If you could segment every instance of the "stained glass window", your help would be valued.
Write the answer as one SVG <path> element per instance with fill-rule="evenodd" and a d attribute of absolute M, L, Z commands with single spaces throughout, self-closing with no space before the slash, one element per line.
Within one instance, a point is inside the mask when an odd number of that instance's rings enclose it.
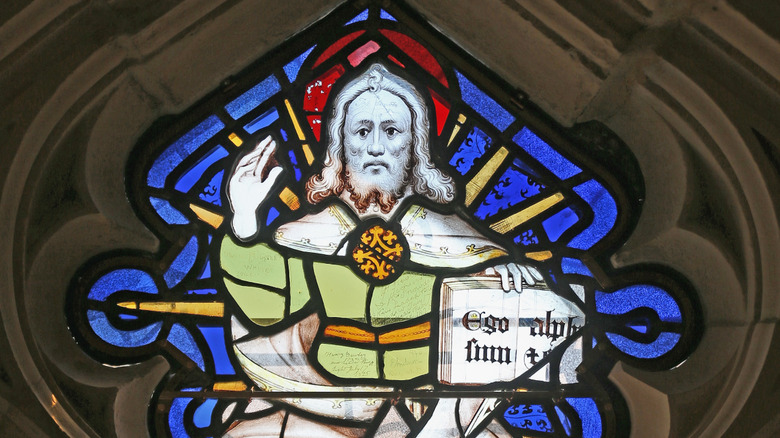
<path fill-rule="evenodd" d="M 151 397 L 149 428 L 152 435 L 179 437 L 244 436 L 480 436 L 610 437 L 628 434 L 630 420 L 624 397 L 606 377 L 617 360 L 654 371 L 674 367 L 690 353 L 701 331 L 696 297 L 685 278 L 670 269 L 645 265 L 617 270 L 608 257 L 626 240 L 641 213 L 642 176 L 629 150 L 616 138 L 617 149 L 606 151 L 576 140 L 576 129 L 599 129 L 602 135 L 613 135 L 600 124 L 565 129 L 553 123 L 518 93 L 408 11 L 389 5 L 358 10 L 345 5 L 230 81 L 190 111 L 151 130 L 138 145 L 127 170 L 128 195 L 139 216 L 162 242 L 158 254 L 109 253 L 84 263 L 71 290 L 67 312 L 75 339 L 96 359 L 119 366 L 163 354 L 172 368 Z"/>

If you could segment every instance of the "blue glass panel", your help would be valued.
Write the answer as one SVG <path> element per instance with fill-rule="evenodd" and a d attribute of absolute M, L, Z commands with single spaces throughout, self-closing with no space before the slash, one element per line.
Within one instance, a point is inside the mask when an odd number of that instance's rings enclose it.
<path fill-rule="evenodd" d="M 316 44 L 283 67 L 284 72 L 287 76 L 290 83 L 293 83 L 296 79 L 300 69 L 303 63 L 308 56 L 313 50 L 316 46 Z"/>
<path fill-rule="evenodd" d="M 280 129 L 280 133 L 282 137 L 283 141 L 287 142 L 288 138 L 286 131 L 284 129 Z"/>
<path fill-rule="evenodd" d="M 482 156 L 491 146 L 493 141 L 491 137 L 478 128 L 474 127 L 452 157 L 449 164 L 455 167 L 457 171 L 464 175 L 471 169 L 475 160 Z"/>
<path fill-rule="evenodd" d="M 596 404 L 591 398 L 567 398 L 566 401 L 573 407 L 580 417 L 582 425 L 583 438 L 600 438 L 602 435 L 602 423 L 600 414 Z"/>
<path fill-rule="evenodd" d="M 195 290 L 190 290 L 189 289 L 188 294 L 197 295 L 212 295 L 217 294 L 217 293 L 216 289 L 193 289 Z"/>
<path fill-rule="evenodd" d="M 87 313 L 89 324 L 95 334 L 105 341 L 113 345 L 120 347 L 137 347 L 146 345 L 156 340 L 162 326 L 162 322 L 158 322 L 137 330 L 130 330 L 126 331 L 120 330 L 113 326 L 109 321 L 105 313 L 101 311 L 92 310 L 88 310 Z"/>
<path fill-rule="evenodd" d="M 678 333 L 666 332 L 662 332 L 654 342 L 647 344 L 634 341 L 620 335 L 613 333 L 606 333 L 607 337 L 614 346 L 625 353 L 638 358 L 645 359 L 651 359 L 659 357 L 672 349 L 679 342 L 681 335 Z"/>
<path fill-rule="evenodd" d="M 458 79 L 461 90 L 462 100 L 465 102 L 497 128 L 503 132 L 516 118 L 493 99 L 486 94 L 470 81 L 462 74 L 456 70 L 455 72 Z"/>
<path fill-rule="evenodd" d="M 539 243 L 538 237 L 537 237 L 532 229 L 528 229 L 519 235 L 514 238 L 514 243 L 521 244 L 525 246 L 535 245 Z"/>
<path fill-rule="evenodd" d="M 393 16 L 383 9 L 380 9 L 380 18 L 382 19 L 394 21 L 397 21 Z"/>
<path fill-rule="evenodd" d="M 266 221 L 266 225 L 270 225 L 279 215 L 280 214 L 278 210 L 274 207 L 269 208 L 269 209 Z"/>
<path fill-rule="evenodd" d="M 224 173 L 224 170 L 220 170 L 211 180 L 208 184 L 199 195 L 200 199 L 218 206 L 222 205 L 221 201 L 220 190 Z"/>
<path fill-rule="evenodd" d="M 626 324 L 627 327 L 632 328 L 631 329 L 643 334 L 648 333 L 649 329 L 650 329 L 648 321 L 644 321 L 640 320 L 638 321 L 633 321 L 630 323 Z"/>
<path fill-rule="evenodd" d="M 167 340 L 196 363 L 201 370 L 205 370 L 205 366 L 203 356 L 195 340 L 186 328 L 177 323 L 172 326 L 169 334 Z"/>
<path fill-rule="evenodd" d="M 211 419 L 214 408 L 217 402 L 217 399 L 206 399 L 201 406 L 200 406 L 195 410 L 193 420 L 194 425 L 199 428 L 205 428 L 211 425 Z"/>
<path fill-rule="evenodd" d="M 186 408 L 193 399 L 191 398 L 176 398 L 172 401 L 168 416 L 169 426 L 170 431 L 173 438 L 190 438 L 185 428 L 184 421 L 184 413 Z"/>
<path fill-rule="evenodd" d="M 179 254 L 164 275 L 164 279 L 169 288 L 171 288 L 178 284 L 186 275 L 194 265 L 198 250 L 197 236 L 193 236 Z"/>
<path fill-rule="evenodd" d="M 517 428 L 542 432 L 553 432 L 553 427 L 546 413 L 541 405 L 525 405 L 522 404 L 511 406 L 504 412 L 504 417 L 509 424 Z"/>
<path fill-rule="evenodd" d="M 607 293 L 597 290 L 595 295 L 597 312 L 606 314 L 615 315 L 623 314 L 640 307 L 647 307 L 654 310 L 662 321 L 679 323 L 683 321 L 680 309 L 675 300 L 664 290 L 656 286 L 648 285 L 634 285 L 619 290 L 612 293 Z"/>
<path fill-rule="evenodd" d="M 555 406 L 555 410 L 567 436 L 572 436 L 572 429 L 570 420 L 558 406 Z"/>
<path fill-rule="evenodd" d="M 122 314 L 118 314 L 119 318 L 123 320 L 137 320 L 138 318 L 138 317 L 134 315 Z"/>
<path fill-rule="evenodd" d="M 223 327 L 206 327 L 198 325 L 198 329 L 200 330 L 207 342 L 212 353 L 212 356 L 214 360 L 216 373 L 219 375 L 233 375 L 235 372 L 230 361 L 226 347 L 224 329 Z"/>
<path fill-rule="evenodd" d="M 162 188 L 169 173 L 177 166 L 188 156 L 200 146 L 222 129 L 224 125 L 217 116 L 214 115 L 209 117 L 183 136 L 162 152 L 153 164 L 147 177 L 147 184 L 152 187 L 158 188 Z"/>
<path fill-rule="evenodd" d="M 561 260 L 562 273 L 567 274 L 579 274 L 589 276 L 593 276 L 591 272 L 581 260 L 565 257 L 564 256 Z"/>
<path fill-rule="evenodd" d="M 295 173 L 295 179 L 299 182 L 302 176 L 301 170 L 299 169 L 297 159 L 294 152 L 291 149 L 288 153 L 292 165 Z"/>
<path fill-rule="evenodd" d="M 517 144 L 559 178 L 563 179 L 567 179 L 581 172 L 581 169 L 564 157 L 535 134 L 529 128 L 525 127 L 513 137 L 513 141 Z"/>
<path fill-rule="evenodd" d="M 161 218 L 167 223 L 172 225 L 179 224 L 186 224 L 190 222 L 182 213 L 171 205 L 169 201 L 154 197 L 149 198 L 151 204 Z"/>
<path fill-rule="evenodd" d="M 368 9 L 367 9 L 362 12 L 346 23 L 345 22 L 345 26 L 348 25 L 358 22 L 367 20 L 369 12 Z"/>
<path fill-rule="evenodd" d="M 228 155 L 228 153 L 221 145 L 217 145 L 203 158 L 183 175 L 179 179 L 175 185 L 175 189 L 185 193 L 189 191 L 195 183 L 197 183 L 203 174 L 212 164 Z"/>
<path fill-rule="evenodd" d="M 275 107 L 268 110 L 264 113 L 253 120 L 244 126 L 244 130 L 250 134 L 254 133 L 259 130 L 267 127 L 278 119 L 279 117 L 277 109 Z"/>
<path fill-rule="evenodd" d="M 594 218 L 592 224 L 569 243 L 569 247 L 586 250 L 590 248 L 607 234 L 611 230 L 615 223 L 617 216 L 617 206 L 614 199 L 604 187 L 598 182 L 594 180 L 590 180 L 574 188 L 574 191 L 589 204 L 594 213 Z"/>
<path fill-rule="evenodd" d="M 143 271 L 135 269 L 119 269 L 110 272 L 99 278 L 92 286 L 88 295 L 88 299 L 103 301 L 113 293 L 121 290 L 125 290 L 156 294 L 158 291 L 153 278 L 147 273 Z"/>
<path fill-rule="evenodd" d="M 203 270 L 199 276 L 198 279 L 202 279 L 209 278 L 211 277 L 210 262 L 210 260 L 208 256 L 207 257 L 204 266 Z"/>
<path fill-rule="evenodd" d="M 493 187 L 475 213 L 475 216 L 483 220 L 499 212 L 515 205 L 530 197 L 539 194 L 544 187 L 535 182 L 534 179 L 522 172 L 515 166 L 510 166 L 500 178 L 496 185 Z"/>
<path fill-rule="evenodd" d="M 557 241 L 559 237 L 580 219 L 572 209 L 567 207 L 559 212 L 543 221 L 543 227 L 548 236 L 549 240 L 553 242 Z"/>
<path fill-rule="evenodd" d="M 270 97 L 279 92 L 281 88 L 279 83 L 275 76 L 271 75 L 247 91 L 225 106 L 225 109 L 233 119 L 237 119 L 251 111 Z"/>

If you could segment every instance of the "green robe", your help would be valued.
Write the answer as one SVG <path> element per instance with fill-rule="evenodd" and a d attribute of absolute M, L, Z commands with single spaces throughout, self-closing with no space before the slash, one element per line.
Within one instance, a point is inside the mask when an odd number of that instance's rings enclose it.
<path fill-rule="evenodd" d="M 419 271 L 427 267 L 468 268 L 488 260 L 505 255 L 505 251 L 482 236 L 458 217 L 440 215 L 412 205 L 399 222 L 410 248 L 411 259 L 405 271 L 393 282 L 383 285 L 372 285 L 365 281 L 348 266 L 349 259 L 345 254 L 339 255 L 338 249 L 359 223 L 342 204 L 334 204 L 321 213 L 280 228 L 275 237 L 276 244 L 288 247 L 277 250 L 265 243 L 242 247 L 227 236 L 223 239 L 220 252 L 220 262 L 227 290 L 247 317 L 259 326 L 282 329 L 287 328 L 290 315 L 311 312 L 312 306 L 305 307 L 308 302 L 321 303 L 320 328 L 310 351 L 310 362 L 317 363 L 328 377 L 351 381 L 378 383 L 407 381 L 431 373 L 431 341 L 420 327 L 426 324 L 430 327 L 430 313 L 438 308 L 433 302 L 436 275 Z M 327 255 L 314 260 L 304 253 Z M 314 234 L 303 239 L 298 234 L 302 231 Z M 329 233 L 330 228 L 340 231 Z M 295 240 L 285 239 L 293 235 Z"/>

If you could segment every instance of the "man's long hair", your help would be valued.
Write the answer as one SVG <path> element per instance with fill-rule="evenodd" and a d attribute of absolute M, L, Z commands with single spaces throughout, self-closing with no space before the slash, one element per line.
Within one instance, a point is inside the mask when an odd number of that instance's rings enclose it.
<path fill-rule="evenodd" d="M 346 85 L 336 97 L 333 103 L 331 116 L 328 127 L 329 139 L 323 168 L 320 174 L 312 176 L 306 184 L 307 198 L 310 203 L 315 204 L 332 195 L 338 196 L 349 187 L 344 168 L 344 159 L 343 132 L 347 108 L 358 96 L 367 91 L 375 93 L 384 90 L 398 96 L 410 110 L 413 134 L 412 139 L 411 158 L 408 162 L 406 170 L 406 180 L 415 193 L 422 195 L 438 203 L 444 203 L 452 201 L 455 195 L 455 185 L 450 177 L 434 167 L 430 156 L 429 145 L 429 120 L 424 99 L 410 83 L 389 71 L 382 64 L 373 64 L 368 70 Z"/>

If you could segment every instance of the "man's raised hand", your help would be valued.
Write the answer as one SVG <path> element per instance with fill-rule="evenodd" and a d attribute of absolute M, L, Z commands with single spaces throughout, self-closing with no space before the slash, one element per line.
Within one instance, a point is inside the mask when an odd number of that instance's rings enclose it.
<path fill-rule="evenodd" d="M 486 269 L 485 273 L 489 275 L 494 275 L 498 274 L 501 278 L 502 289 L 506 292 L 510 291 L 509 277 L 511 276 L 514 284 L 514 290 L 518 293 L 522 293 L 522 283 L 524 282 L 530 286 L 534 286 L 537 282 L 543 282 L 544 278 L 540 272 L 535 268 L 531 266 L 519 265 L 515 263 L 509 263 L 507 264 L 499 265 Z"/>
<path fill-rule="evenodd" d="M 227 195 L 231 209 L 234 214 L 232 222 L 232 226 L 235 236 L 241 239 L 248 239 L 257 233 L 258 227 L 256 212 L 259 207 L 267 197 L 276 180 L 282 171 L 282 167 L 275 166 L 269 170 L 266 169 L 275 150 L 276 142 L 269 136 L 259 142 L 257 146 L 238 161 L 236 168 L 228 183 Z"/>

